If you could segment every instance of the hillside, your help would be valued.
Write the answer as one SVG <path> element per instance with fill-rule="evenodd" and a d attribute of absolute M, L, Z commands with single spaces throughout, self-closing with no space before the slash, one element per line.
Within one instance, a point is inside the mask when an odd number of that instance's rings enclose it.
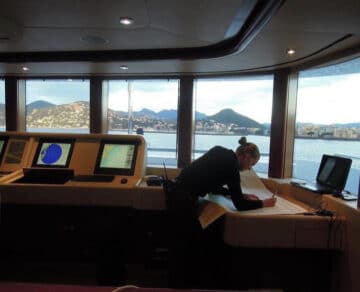
<path fill-rule="evenodd" d="M 44 101 L 40 100 L 31 103 L 26 106 L 27 113 L 30 114 L 34 108 L 35 109 L 49 108 L 55 106 L 57 105 Z"/>
<path fill-rule="evenodd" d="M 89 103 L 82 101 L 72 103 L 60 105 L 44 106 L 45 102 L 40 104 L 44 107 L 36 108 L 33 103 L 32 109 L 28 115 L 26 121 L 27 127 L 32 128 L 44 127 L 45 128 L 89 128 Z"/>
<path fill-rule="evenodd" d="M 40 127 L 47 128 L 89 128 L 89 102 L 80 101 L 68 104 L 56 105 L 42 101 L 37 101 L 27 105 L 27 127 L 32 128 L 36 128 Z M 217 132 L 232 133 L 236 134 L 260 131 L 263 129 L 262 125 L 253 120 L 230 109 L 224 109 L 214 115 L 208 116 L 200 112 L 196 112 L 197 121 L 196 125 L 197 131 L 210 132 Z M 145 108 L 141 110 L 133 112 L 132 125 L 134 129 L 141 128 L 148 131 L 176 131 L 177 127 L 177 111 L 172 109 L 164 110 L 157 112 Z M 116 111 L 109 108 L 108 113 L 109 129 L 113 130 L 120 129 L 127 129 L 128 125 L 128 114 L 124 111 Z"/>
<path fill-rule="evenodd" d="M 79 101 L 73 103 L 57 105 L 44 101 L 40 100 L 26 105 L 27 113 L 26 127 L 31 128 L 89 128 L 89 102 Z M 271 128 L 269 123 L 261 124 L 250 118 L 238 113 L 231 109 L 223 109 L 213 115 L 207 116 L 203 113 L 195 112 L 196 121 L 195 125 L 197 133 L 224 134 L 243 135 L 254 134 L 269 135 Z M 165 109 L 158 112 L 145 108 L 138 111 L 134 111 L 132 121 L 133 131 L 141 127 L 144 131 L 153 132 L 176 132 L 177 128 L 177 111 L 173 109 Z M 325 125 L 306 123 L 296 123 L 296 137 L 322 138 L 325 134 L 333 138 L 350 139 L 354 139 L 360 126 L 360 122 L 353 123 Z M 109 130 L 127 130 L 129 125 L 128 114 L 126 111 L 116 111 L 108 108 L 108 116 Z M 0 103 L 0 126 L 5 127 L 5 104 Z M 314 133 L 310 136 L 309 137 L 309 133 Z"/>
<path fill-rule="evenodd" d="M 234 124 L 238 126 L 238 127 L 251 128 L 262 128 L 263 126 L 254 120 L 247 117 L 238 113 L 231 109 L 224 109 L 214 115 L 210 116 L 207 117 L 208 120 L 213 120 L 219 123 L 226 124 Z"/>

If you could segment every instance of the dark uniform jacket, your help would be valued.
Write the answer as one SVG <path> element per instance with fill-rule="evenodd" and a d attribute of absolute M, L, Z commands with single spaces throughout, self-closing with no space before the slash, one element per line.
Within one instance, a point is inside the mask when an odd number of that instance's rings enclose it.
<path fill-rule="evenodd" d="M 238 160 L 234 151 L 219 146 L 215 146 L 202 156 L 183 169 L 180 174 L 176 179 L 176 185 L 180 188 L 197 196 L 205 196 L 207 193 L 222 194 L 231 196 L 231 198 L 237 210 L 246 210 L 260 208 L 262 207 L 262 200 L 248 200 L 243 195 L 240 184 L 240 168 Z M 225 184 L 228 188 L 223 188 Z"/>

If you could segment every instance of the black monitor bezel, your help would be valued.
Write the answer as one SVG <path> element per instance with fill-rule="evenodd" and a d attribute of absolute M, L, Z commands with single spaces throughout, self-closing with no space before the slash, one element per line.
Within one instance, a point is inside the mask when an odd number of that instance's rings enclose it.
<path fill-rule="evenodd" d="M 3 159 L 6 148 L 9 138 L 8 136 L 1 136 L 0 139 L 0 141 L 3 141 L 4 143 L 2 149 L 0 149 L 0 164 L 2 163 L 2 159 Z"/>
<path fill-rule="evenodd" d="M 323 154 L 320 165 L 318 170 L 317 177 L 317 182 L 328 187 L 333 188 L 334 188 L 334 191 L 342 191 L 345 187 L 350 170 L 352 162 L 353 161 L 349 158 L 343 157 L 341 156 Z M 340 163 L 344 165 L 344 172 L 342 172 L 341 180 L 339 185 L 335 186 L 330 183 L 329 179 L 334 170 Z M 329 159 L 335 159 L 335 165 L 334 167 L 324 182 L 320 181 L 319 182 L 319 177 L 326 163 Z"/>
<path fill-rule="evenodd" d="M 67 138 L 39 138 L 37 147 L 32 163 L 32 167 L 47 168 L 68 168 L 70 163 L 75 142 L 75 139 Z M 70 148 L 68 156 L 65 165 L 53 165 L 39 164 L 37 163 L 42 147 L 43 143 L 65 143 L 70 144 Z"/>
<path fill-rule="evenodd" d="M 94 172 L 94 174 L 101 174 L 120 175 L 133 176 L 135 172 L 136 163 L 137 159 L 139 143 L 139 141 L 133 140 L 101 140 L 97 156 Z M 108 168 L 102 167 L 100 166 L 101 162 L 101 160 L 105 145 L 109 145 L 107 144 L 122 145 L 133 145 L 135 146 L 134 153 L 131 165 L 131 168 Z"/>

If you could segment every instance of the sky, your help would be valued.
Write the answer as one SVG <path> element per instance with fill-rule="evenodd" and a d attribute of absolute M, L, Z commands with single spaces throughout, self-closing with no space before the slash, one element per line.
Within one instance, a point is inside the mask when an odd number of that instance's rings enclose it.
<path fill-rule="evenodd" d="M 162 110 L 177 109 L 178 97 L 178 80 L 161 80 L 159 81 L 136 81 L 131 83 L 130 87 L 131 91 L 132 109 L 134 111 L 139 111 L 145 108 L 158 112 Z M 128 108 L 128 101 L 127 97 L 128 93 L 128 82 L 111 81 L 109 84 L 109 109 L 126 111 Z"/>
<path fill-rule="evenodd" d="M 38 100 L 46 101 L 57 105 L 60 104 L 73 103 L 71 102 L 82 100 L 89 101 L 90 88 L 89 90 L 90 84 L 88 80 L 46 80 L 47 81 L 39 80 L 32 80 L 26 82 L 26 104 L 28 104 Z"/>
<path fill-rule="evenodd" d="M 205 79 L 198 82 L 196 88 L 196 111 L 209 115 L 215 114 L 225 108 L 230 108 L 239 113 L 252 118 L 261 123 L 270 122 L 272 107 L 272 79 L 267 78 L 266 80 L 247 80 L 241 81 Z M 132 87 L 133 92 L 132 97 L 133 111 L 138 111 L 145 108 L 158 112 L 164 109 L 177 109 L 178 81 L 165 81 L 160 83 L 152 82 L 141 82 L 135 83 Z M 128 105 L 126 97 L 128 90 L 125 82 L 110 83 L 109 92 L 109 108 L 116 110 L 126 110 Z"/>
<path fill-rule="evenodd" d="M 321 69 L 300 72 L 296 121 L 304 123 L 326 124 L 360 122 L 360 73 L 336 74 L 328 74 L 321 76 Z M 214 114 L 225 108 L 230 108 L 239 113 L 251 118 L 260 123 L 270 123 L 272 108 L 272 77 L 268 76 L 264 78 L 252 79 L 248 78 L 236 79 L 200 79 L 195 84 L 196 111 L 210 115 Z M 132 81 L 131 85 L 132 111 L 138 111 L 145 108 L 158 112 L 165 109 L 177 109 L 178 80 L 165 80 Z M 42 100 L 57 104 L 62 104 L 82 100 L 89 101 L 89 80 L 57 81 L 32 80 L 27 82 L 27 104 L 38 100 Z M 109 109 L 128 111 L 128 83 L 124 81 L 109 81 Z M 4 103 L 4 82 L 0 80 L 0 102 Z"/>
<path fill-rule="evenodd" d="M 311 122 L 317 124 L 324 124 L 345 123 L 360 122 L 360 115 L 359 111 L 360 107 L 360 73 L 355 74 L 350 74 L 334 76 L 328 76 L 313 78 L 301 78 L 299 84 L 297 110 L 296 122 Z"/>
<path fill-rule="evenodd" d="M 221 109 L 228 108 L 232 109 L 236 112 L 251 118 L 261 123 L 270 123 L 272 110 L 272 101 L 273 81 L 272 79 L 256 80 L 219 80 L 211 79 L 202 81 L 201 79 L 197 84 L 195 97 L 196 99 L 196 110 L 209 115 L 217 114 Z"/>

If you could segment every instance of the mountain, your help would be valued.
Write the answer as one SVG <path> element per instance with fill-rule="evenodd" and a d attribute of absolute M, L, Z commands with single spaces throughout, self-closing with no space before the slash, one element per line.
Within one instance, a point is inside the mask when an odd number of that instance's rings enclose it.
<path fill-rule="evenodd" d="M 341 124 L 335 124 L 336 127 L 343 128 L 360 128 L 360 122 L 355 123 L 357 122 L 353 123 Z"/>
<path fill-rule="evenodd" d="M 163 110 L 157 113 L 157 117 L 160 119 L 171 120 L 176 120 L 177 118 L 177 110 Z M 207 117 L 206 114 L 199 112 L 195 112 L 195 118 L 198 120 L 203 119 Z"/>
<path fill-rule="evenodd" d="M 37 101 L 27 105 L 26 123 L 28 128 L 89 128 L 89 102 L 79 101 L 67 104 L 57 105 L 44 101 Z M 203 113 L 195 112 L 196 121 L 195 125 L 196 131 L 203 133 L 215 133 L 239 135 L 257 134 L 260 135 L 268 135 L 271 129 L 268 123 L 261 124 L 252 119 L 238 113 L 231 109 L 224 109 L 211 116 L 207 116 Z M 145 108 L 141 110 L 133 112 L 133 118 L 131 123 L 134 130 L 141 128 L 145 131 L 154 132 L 176 132 L 177 128 L 177 110 L 171 109 L 158 112 Z M 125 130 L 129 127 L 128 113 L 125 111 L 116 111 L 108 108 L 108 122 L 110 130 Z M 360 128 L 360 122 L 356 123 L 324 125 L 327 127 L 346 128 Z M 5 125 L 5 105 L 0 103 L 0 125 Z M 297 123 L 297 127 L 309 125 L 309 123 Z M 320 127 L 323 125 L 315 125 Z"/>
<path fill-rule="evenodd" d="M 195 119 L 197 120 L 201 120 L 207 118 L 207 115 L 203 113 L 199 112 L 196 111 L 195 114 Z"/>
<path fill-rule="evenodd" d="M 43 107 L 37 108 L 33 108 L 29 115 L 27 115 L 27 126 L 31 128 L 45 127 L 46 128 L 89 128 L 89 102 L 81 101 L 60 105 L 54 105 L 50 106 L 50 103 L 38 103 L 34 105 L 40 105 Z"/>
<path fill-rule="evenodd" d="M 57 105 L 45 101 L 39 100 L 34 102 L 33 102 L 27 105 L 26 107 L 27 113 L 31 113 L 33 109 L 39 109 L 52 107 Z"/>
<path fill-rule="evenodd" d="M 156 112 L 152 110 L 145 108 L 144 108 L 139 111 L 134 111 L 133 113 L 133 117 L 138 118 L 142 117 L 142 118 L 146 117 L 147 118 L 157 119 L 168 120 L 173 120 L 173 121 L 177 120 L 177 110 L 169 109 L 171 110 L 163 110 L 159 112 Z M 127 117 L 127 112 L 123 111 L 117 111 L 110 109 L 109 110 L 110 114 L 111 112 L 111 116 L 118 115 L 123 117 Z M 206 114 L 199 112 L 195 112 L 195 116 L 196 120 L 199 120 L 207 118 Z"/>
<path fill-rule="evenodd" d="M 157 113 L 157 117 L 160 119 L 169 120 L 176 120 L 177 118 L 177 110 L 163 110 Z"/>
<path fill-rule="evenodd" d="M 240 127 L 249 128 L 263 128 L 263 126 L 259 123 L 254 120 L 247 117 L 238 113 L 231 109 L 224 109 L 214 115 L 210 116 L 207 117 L 208 120 L 213 120 L 219 123 L 226 124 L 234 124 Z"/>
<path fill-rule="evenodd" d="M 144 108 L 142 110 L 135 112 L 133 112 L 133 115 L 136 117 L 145 116 L 149 117 L 154 118 L 157 116 L 157 113 L 151 110 Z"/>
<path fill-rule="evenodd" d="M 337 128 L 360 128 L 360 122 L 349 123 L 345 123 L 327 124 L 318 124 L 307 122 L 298 122 L 297 121 L 296 126 L 300 127 L 309 126 L 327 127 L 331 127 L 333 126 Z"/>
<path fill-rule="evenodd" d="M 113 116 L 126 117 L 128 116 L 128 112 L 122 111 L 117 111 L 110 109 L 108 109 L 108 115 Z"/>
<path fill-rule="evenodd" d="M 264 129 L 266 129 L 270 130 L 271 128 L 271 124 L 269 123 L 264 123 L 262 124 Z"/>
<path fill-rule="evenodd" d="M 28 113 L 27 118 L 27 125 L 31 128 L 43 127 L 48 128 L 69 128 L 67 127 L 81 128 L 89 126 L 89 102 L 80 101 L 72 103 L 60 105 L 55 105 L 51 103 L 43 101 L 36 101 L 27 106 Z M 212 116 L 208 116 L 199 112 L 194 113 L 197 118 L 197 129 L 212 132 L 215 128 L 221 131 L 231 131 L 235 132 L 244 131 L 239 128 L 253 128 L 262 129 L 263 127 L 257 122 L 230 109 L 225 109 Z M 138 128 L 150 129 L 164 131 L 171 129 L 176 131 L 177 110 L 172 109 L 168 110 L 163 110 L 157 113 L 144 107 L 142 110 L 133 112 L 133 127 Z M 126 129 L 128 125 L 128 116 L 127 112 L 121 111 L 116 111 L 109 109 L 108 111 L 109 129 Z"/>

